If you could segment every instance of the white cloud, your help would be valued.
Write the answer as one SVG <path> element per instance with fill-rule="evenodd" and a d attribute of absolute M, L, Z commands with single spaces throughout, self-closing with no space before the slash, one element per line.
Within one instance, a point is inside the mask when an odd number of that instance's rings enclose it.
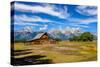
<path fill-rule="evenodd" d="M 89 26 L 88 25 L 78 24 L 73 23 L 71 24 L 70 25 L 70 26 L 75 27 L 85 28 L 89 28 Z"/>
<path fill-rule="evenodd" d="M 97 19 L 95 18 L 89 18 L 85 19 L 75 18 L 69 18 L 68 21 L 73 22 L 75 22 L 77 24 L 88 24 L 97 22 Z"/>
<path fill-rule="evenodd" d="M 59 28 L 57 29 L 52 29 L 48 32 L 51 33 L 63 33 L 67 35 L 67 34 L 74 33 L 82 33 L 84 31 L 80 29 L 82 28 L 78 27 L 73 27 L 67 26 L 67 27 L 63 29 L 63 28 L 59 26 Z"/>
<path fill-rule="evenodd" d="M 97 19 L 92 18 L 88 19 L 79 20 L 80 22 L 80 24 L 88 24 L 92 23 L 97 22 Z"/>
<path fill-rule="evenodd" d="M 22 29 L 26 32 L 32 32 L 33 31 L 33 27 L 31 26 L 27 26 Z"/>
<path fill-rule="evenodd" d="M 33 26 L 41 26 L 39 24 L 31 23 L 30 23 L 18 22 L 16 22 L 15 20 L 14 25 L 24 25 L 22 26 L 26 25 L 30 26 L 28 25 Z"/>
<path fill-rule="evenodd" d="M 67 34 L 68 33 L 73 33 L 78 32 L 82 32 L 80 28 L 81 27 L 69 27 L 69 26 L 65 28 L 66 29 L 62 31 Z"/>
<path fill-rule="evenodd" d="M 90 16 L 96 16 L 97 14 L 97 7 L 95 6 L 87 6 L 83 5 L 85 6 L 77 6 L 76 9 L 77 12 L 83 15 Z"/>
<path fill-rule="evenodd" d="M 90 16 L 90 19 L 89 17 L 85 19 L 80 18 L 76 18 L 72 17 L 67 18 L 67 20 L 71 22 L 75 22 L 77 24 L 88 24 L 97 22 L 97 7 L 95 6 L 87 6 L 83 5 L 85 6 L 78 6 L 76 7 L 76 11 L 81 14 L 86 16 Z M 84 25 L 84 27 L 85 27 L 85 26 Z"/>
<path fill-rule="evenodd" d="M 36 16 L 28 16 L 24 14 L 22 15 L 14 15 L 14 24 L 17 25 L 26 25 L 39 26 L 44 26 L 39 24 L 38 23 L 38 22 L 47 23 L 54 24 L 49 22 L 56 22 L 51 20 L 40 18 L 42 17 Z M 34 23 L 35 21 L 36 23 Z"/>
<path fill-rule="evenodd" d="M 40 28 L 40 32 L 42 30 L 46 30 L 48 26 L 49 25 L 44 25 L 44 26 Z"/>
<path fill-rule="evenodd" d="M 84 25 L 80 25 L 80 27 L 87 28 L 91 28 L 88 26 Z"/>
<path fill-rule="evenodd" d="M 34 31 L 34 27 L 32 26 L 25 26 L 21 29 L 16 31 L 21 32 L 33 32 Z"/>
<path fill-rule="evenodd" d="M 53 22 L 53 21 L 46 19 L 41 18 L 37 16 L 33 16 L 21 15 L 15 15 L 14 18 L 14 20 L 18 21 L 29 22 Z"/>
<path fill-rule="evenodd" d="M 53 5 L 45 4 L 44 6 L 36 5 L 38 6 L 34 5 L 36 6 L 27 5 L 19 3 L 15 3 L 14 6 L 15 6 L 14 9 L 19 11 L 26 12 L 39 13 L 43 13 L 47 14 L 61 18 L 65 19 L 65 18 L 69 16 L 69 13 L 67 13 L 67 7 L 64 7 L 64 9 L 57 8 Z M 55 9 L 56 9 L 56 10 L 55 11 Z"/>

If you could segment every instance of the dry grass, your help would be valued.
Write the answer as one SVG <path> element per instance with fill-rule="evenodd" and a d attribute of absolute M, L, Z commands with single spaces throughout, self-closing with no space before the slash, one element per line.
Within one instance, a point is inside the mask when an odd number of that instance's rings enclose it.
<path fill-rule="evenodd" d="M 23 55 L 15 56 L 15 58 L 20 58 L 33 55 L 43 55 L 46 57 L 42 58 L 39 59 L 43 59 L 47 59 L 47 58 L 52 60 L 53 63 L 58 63 L 73 62 L 77 62 L 81 61 L 79 62 L 84 61 L 93 61 L 97 60 L 97 53 L 96 42 L 74 42 L 65 41 L 61 41 L 61 42 L 56 43 L 58 44 L 49 45 L 51 44 L 37 45 L 26 45 L 22 43 L 15 43 L 14 45 L 14 49 L 17 50 L 22 50 L 31 49 L 30 52 L 32 53 Z"/>

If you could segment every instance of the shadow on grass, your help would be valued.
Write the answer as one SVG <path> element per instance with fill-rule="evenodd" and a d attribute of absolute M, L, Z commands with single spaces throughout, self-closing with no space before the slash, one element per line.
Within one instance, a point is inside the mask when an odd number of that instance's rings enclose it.
<path fill-rule="evenodd" d="M 27 49 L 25 50 L 14 50 L 14 52 L 21 52 L 26 51 L 30 51 L 32 49 Z"/>
<path fill-rule="evenodd" d="M 43 58 L 47 56 L 36 55 L 32 55 L 34 56 L 30 56 L 22 58 L 13 58 L 12 56 L 11 60 L 11 64 L 15 66 L 24 65 L 29 65 L 42 64 L 48 64 L 52 63 L 52 60 L 50 59 L 41 59 L 39 58 Z"/>
<path fill-rule="evenodd" d="M 15 56 L 24 55 L 32 53 L 31 50 L 32 49 L 28 49 L 24 50 L 11 50 L 11 56 Z"/>
<path fill-rule="evenodd" d="M 15 53 L 14 56 L 24 55 L 32 53 L 33 52 L 23 52 L 19 53 Z"/>

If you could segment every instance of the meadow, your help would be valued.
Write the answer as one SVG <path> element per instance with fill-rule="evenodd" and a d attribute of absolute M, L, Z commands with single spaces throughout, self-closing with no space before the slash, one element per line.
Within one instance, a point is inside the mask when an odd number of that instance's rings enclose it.
<path fill-rule="evenodd" d="M 60 41 L 55 44 L 49 44 L 35 45 L 36 44 L 32 45 L 27 45 L 23 43 L 19 42 L 21 43 L 14 43 L 14 48 L 12 48 L 13 52 L 12 56 L 10 57 L 12 58 L 14 62 L 11 64 L 16 65 L 23 65 L 38 64 L 44 64 L 59 63 L 63 63 L 72 62 L 76 62 L 91 61 L 96 61 L 97 59 L 97 45 L 96 41 L 91 41 L 93 42 L 87 41 L 88 42 L 76 41 Z"/>

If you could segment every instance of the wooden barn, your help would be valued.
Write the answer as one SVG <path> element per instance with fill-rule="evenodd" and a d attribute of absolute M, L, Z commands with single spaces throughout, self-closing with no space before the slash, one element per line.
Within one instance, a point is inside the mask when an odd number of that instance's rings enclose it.
<path fill-rule="evenodd" d="M 47 43 L 51 44 L 55 44 L 57 42 L 55 40 L 49 39 L 49 37 L 47 33 L 42 33 L 44 32 L 37 34 L 34 38 L 27 41 L 28 43 L 28 44 L 32 45 L 33 44 L 49 44 Z"/>

